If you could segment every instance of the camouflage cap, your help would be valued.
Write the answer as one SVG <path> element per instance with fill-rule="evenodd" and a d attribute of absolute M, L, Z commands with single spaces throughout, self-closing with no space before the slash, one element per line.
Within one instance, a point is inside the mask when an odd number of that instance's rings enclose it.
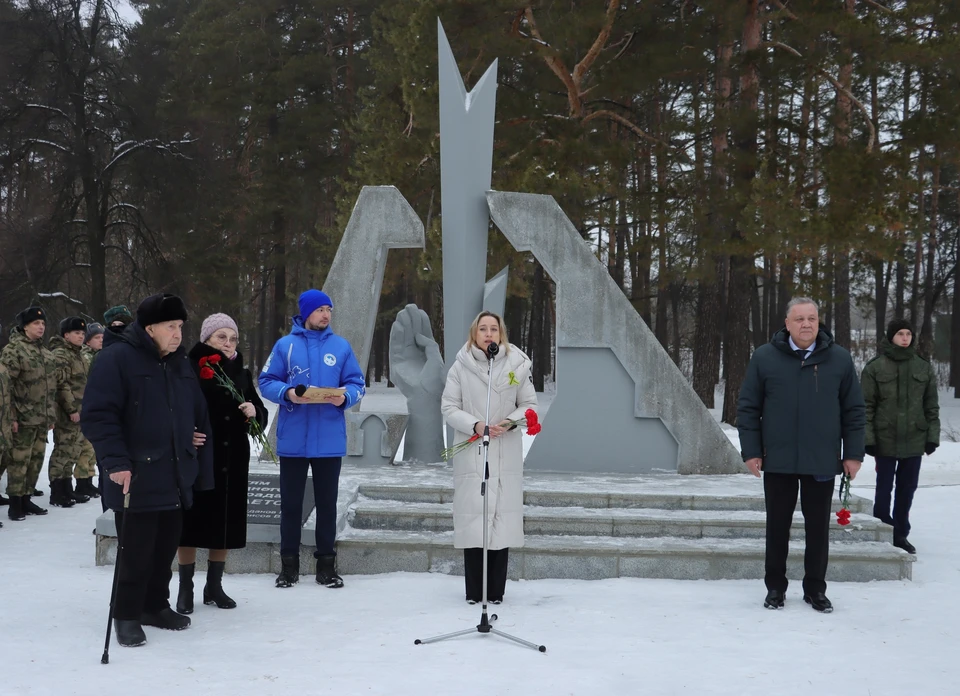
<path fill-rule="evenodd" d="M 41 307 L 37 306 L 31 306 L 21 311 L 17 316 L 18 327 L 23 328 L 32 323 L 39 320 L 46 321 L 45 313 Z"/>

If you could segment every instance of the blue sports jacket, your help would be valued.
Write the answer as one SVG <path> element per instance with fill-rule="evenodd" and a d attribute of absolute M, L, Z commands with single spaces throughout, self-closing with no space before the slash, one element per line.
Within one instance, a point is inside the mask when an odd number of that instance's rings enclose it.
<path fill-rule="evenodd" d="M 328 328 L 318 331 L 305 328 L 301 316 L 295 316 L 291 333 L 276 343 L 262 370 L 258 382 L 263 398 L 279 404 L 277 430 L 277 454 L 282 457 L 318 458 L 323 457 L 342 457 L 346 455 L 346 428 L 344 411 L 359 402 L 365 394 L 364 376 L 348 341 Z M 301 384 L 316 387 L 342 387 L 346 389 L 344 404 L 339 407 L 329 404 L 293 404 L 286 398 L 287 391 Z"/>

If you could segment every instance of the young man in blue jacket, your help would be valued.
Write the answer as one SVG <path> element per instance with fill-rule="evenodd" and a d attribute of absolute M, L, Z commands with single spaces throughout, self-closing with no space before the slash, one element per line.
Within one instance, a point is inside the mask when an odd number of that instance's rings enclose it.
<path fill-rule="evenodd" d="M 282 569 L 276 581 L 277 588 L 290 587 L 299 581 L 299 549 L 301 541 L 302 505 L 308 467 L 312 470 L 316 507 L 316 535 L 317 583 L 332 588 L 343 587 L 343 581 L 336 571 L 334 546 L 336 534 L 338 489 L 342 458 L 346 453 L 346 430 L 345 411 L 359 402 L 365 393 L 364 376 L 348 341 L 332 332 L 330 325 L 334 304 L 328 295 L 316 288 L 301 293 L 299 300 L 299 315 L 294 317 L 292 331 L 276 343 L 259 377 L 259 387 L 264 398 L 279 404 L 277 431 L 277 453 L 280 459 L 281 509 L 281 553 Z M 296 394 L 298 386 L 345 388 L 345 393 L 326 397 L 322 403 L 312 403 Z"/>

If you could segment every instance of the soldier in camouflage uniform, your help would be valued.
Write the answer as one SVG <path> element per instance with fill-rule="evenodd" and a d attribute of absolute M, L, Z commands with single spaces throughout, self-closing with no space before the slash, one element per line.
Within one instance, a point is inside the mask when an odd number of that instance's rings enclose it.
<path fill-rule="evenodd" d="M 12 444 L 12 406 L 8 374 L 5 368 L 0 363 L 0 478 L 6 470 L 6 457 Z M 9 500 L 0 494 L 0 506 L 9 505 Z"/>
<path fill-rule="evenodd" d="M 104 326 L 98 322 L 88 323 L 84 339 L 84 344 L 81 349 L 81 353 L 86 363 L 88 374 L 96 353 L 102 349 L 104 332 Z"/>
<path fill-rule="evenodd" d="M 25 519 L 25 514 L 46 515 L 47 511 L 34 504 L 30 499 L 43 464 L 47 434 L 56 422 L 56 371 L 54 357 L 42 344 L 45 328 L 45 314 L 40 307 L 32 306 L 17 314 L 18 325 L 11 331 L 10 341 L 0 353 L 0 361 L 9 374 L 13 407 L 13 441 L 7 464 L 7 493 L 10 498 L 8 517 L 16 521 Z"/>
<path fill-rule="evenodd" d="M 86 322 L 81 317 L 68 317 L 60 323 L 58 336 L 51 339 L 50 348 L 55 357 L 57 381 L 57 424 L 54 434 L 54 449 L 50 459 L 48 470 L 51 488 L 50 504 L 59 507 L 72 507 L 76 502 L 85 503 L 89 501 L 89 496 L 84 494 L 84 482 L 92 481 L 94 461 L 92 447 L 82 435 L 79 425 L 81 406 L 87 379 L 88 366 L 81 353 L 87 328 Z M 73 490 L 72 481 L 75 474 L 78 482 L 77 491 Z"/>

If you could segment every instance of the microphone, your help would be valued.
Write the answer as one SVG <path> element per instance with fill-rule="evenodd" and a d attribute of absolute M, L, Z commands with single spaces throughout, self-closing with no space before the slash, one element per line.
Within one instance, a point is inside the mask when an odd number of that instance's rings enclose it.
<path fill-rule="evenodd" d="M 300 384 L 295 387 L 295 394 L 299 397 L 303 397 L 307 389 L 307 385 Z"/>
<path fill-rule="evenodd" d="M 499 345 L 493 341 L 492 343 L 488 344 L 487 349 L 487 355 L 489 359 L 493 359 L 497 355 L 499 351 Z"/>

